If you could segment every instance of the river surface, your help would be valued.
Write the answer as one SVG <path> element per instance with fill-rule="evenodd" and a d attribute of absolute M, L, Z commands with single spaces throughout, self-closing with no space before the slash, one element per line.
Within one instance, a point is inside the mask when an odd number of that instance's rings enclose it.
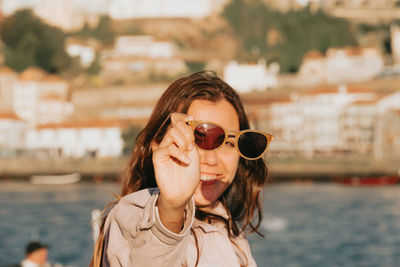
<path fill-rule="evenodd" d="M 249 239 L 253 254 L 259 266 L 400 266 L 400 186 L 384 187 L 347 187 L 331 183 L 309 184 L 284 183 L 271 185 L 266 189 L 264 211 L 264 218 L 261 229 L 265 236 L 264 240 L 252 234 Z M 93 209 L 100 208 L 113 199 L 111 192 L 119 193 L 119 186 L 111 183 L 96 184 L 84 182 L 72 185 L 58 186 L 36 186 L 23 182 L 0 182 L 0 266 L 3 267 L 20 261 L 24 255 L 24 246 L 32 239 L 39 239 L 50 246 L 49 258 L 52 263 L 59 263 L 65 266 L 88 266 L 93 247 L 90 223 L 90 214 Z"/>

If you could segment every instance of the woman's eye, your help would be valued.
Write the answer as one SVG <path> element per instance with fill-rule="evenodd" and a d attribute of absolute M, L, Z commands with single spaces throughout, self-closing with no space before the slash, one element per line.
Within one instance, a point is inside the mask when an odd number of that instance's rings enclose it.
<path fill-rule="evenodd" d="M 225 145 L 232 147 L 234 147 L 235 146 L 234 141 L 227 140 L 225 143 Z"/>

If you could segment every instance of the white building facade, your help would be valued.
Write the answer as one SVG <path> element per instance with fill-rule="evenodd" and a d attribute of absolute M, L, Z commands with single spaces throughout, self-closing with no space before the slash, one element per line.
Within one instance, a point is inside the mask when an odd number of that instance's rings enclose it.
<path fill-rule="evenodd" d="M 28 130 L 26 136 L 26 145 L 27 149 L 36 152 L 44 151 L 47 153 L 52 151 L 60 157 L 73 158 L 93 157 L 98 158 L 118 157 L 122 155 L 123 145 L 123 141 L 121 137 L 121 128 L 113 123 L 89 123 L 85 125 L 85 123 L 74 124 L 44 125 L 43 126 Z"/>
<path fill-rule="evenodd" d="M 0 112 L 0 156 L 9 156 L 2 154 L 14 153 L 11 151 L 21 150 L 25 148 L 25 139 L 26 123 L 15 115 L 14 113 L 4 112 Z"/>
<path fill-rule="evenodd" d="M 380 160 L 384 160 L 386 152 L 393 149 L 390 144 L 393 138 L 394 137 L 387 133 L 394 129 L 400 127 L 394 123 L 399 123 L 399 121 L 392 121 L 387 119 L 388 116 L 392 116 L 393 119 L 397 113 L 393 111 L 400 110 L 400 92 L 396 92 L 387 96 L 379 100 L 376 107 L 379 118 L 376 123 L 374 135 L 375 136 L 374 153 L 375 158 Z"/>
<path fill-rule="evenodd" d="M 66 49 L 67 53 L 72 57 L 76 57 L 78 56 L 80 60 L 80 64 L 84 67 L 88 68 L 95 59 L 96 55 L 95 49 L 93 47 L 77 43 L 68 43 Z"/>
<path fill-rule="evenodd" d="M 374 153 L 375 131 L 376 124 L 379 118 L 377 111 L 377 105 L 378 99 L 370 101 L 356 101 L 346 106 L 341 110 L 339 123 L 340 133 L 340 139 L 343 140 L 346 145 L 346 151 L 350 152 L 355 152 L 361 155 L 371 155 Z"/>
<path fill-rule="evenodd" d="M 13 110 L 19 117 L 27 122 L 29 127 L 33 127 L 40 124 L 51 123 L 58 123 L 64 120 L 74 112 L 74 108 L 71 102 L 67 101 L 69 87 L 67 82 L 54 75 L 50 75 L 39 69 L 35 68 L 29 68 L 20 75 L 18 80 L 13 85 Z"/>
<path fill-rule="evenodd" d="M 276 87 L 278 85 L 277 76 L 279 72 L 279 66 L 277 63 L 273 63 L 266 67 L 265 61 L 261 60 L 256 64 L 240 64 L 235 61 L 231 61 L 224 69 L 224 80 L 236 90 L 240 93 L 247 93 L 253 91 L 263 91 L 272 88 Z"/>
<path fill-rule="evenodd" d="M 384 70 L 384 63 L 382 55 L 375 48 L 346 47 L 344 48 L 329 48 L 325 56 L 316 52 L 309 52 L 304 58 L 299 70 L 298 77 L 299 83 L 306 85 L 315 85 L 323 83 L 335 84 L 366 81 L 372 79 Z"/>
<path fill-rule="evenodd" d="M 113 77 L 122 73 L 136 73 L 142 75 L 151 74 L 158 74 L 175 76 L 186 71 L 187 68 L 182 58 L 178 56 L 178 49 L 172 42 L 155 40 L 153 36 L 121 36 L 116 39 L 114 48 L 104 53 L 103 54 L 103 64 L 102 73 L 105 75 L 110 75 Z"/>
<path fill-rule="evenodd" d="M 13 108 L 14 91 L 13 88 L 18 79 L 18 76 L 16 72 L 9 68 L 1 65 L 0 70 L 0 111 L 11 111 Z"/>
<path fill-rule="evenodd" d="M 273 103 L 270 106 L 270 128 L 272 132 L 276 137 L 271 145 L 271 150 L 286 154 L 299 154 L 311 157 L 317 153 L 328 154 L 345 151 L 348 149 L 346 141 L 342 137 L 342 133 L 341 122 L 342 118 L 341 114 L 346 106 L 356 101 L 370 101 L 375 99 L 375 94 L 368 91 L 350 89 L 345 86 L 340 86 L 339 88 L 318 90 L 311 91 L 301 94 L 294 94 L 288 101 Z"/>
<path fill-rule="evenodd" d="M 113 51 L 111 52 L 113 56 L 131 56 L 149 58 L 170 58 L 175 56 L 177 50 L 172 42 L 164 41 L 157 41 L 151 36 L 138 36 L 121 36 L 117 37 Z"/>

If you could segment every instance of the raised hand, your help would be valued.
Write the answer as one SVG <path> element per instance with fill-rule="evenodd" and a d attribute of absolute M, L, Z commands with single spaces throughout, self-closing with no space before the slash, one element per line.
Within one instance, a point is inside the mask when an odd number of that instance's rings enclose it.
<path fill-rule="evenodd" d="M 200 182 L 200 169 L 199 154 L 197 148 L 194 144 L 194 137 L 191 127 L 186 124 L 186 122 L 192 120 L 192 117 L 181 113 L 171 113 L 171 125 L 160 144 L 152 143 L 153 155 L 153 162 L 156 181 L 160 191 L 160 195 L 157 203 L 161 220 L 166 227 L 172 231 L 179 232 L 182 226 L 184 209 Z"/>

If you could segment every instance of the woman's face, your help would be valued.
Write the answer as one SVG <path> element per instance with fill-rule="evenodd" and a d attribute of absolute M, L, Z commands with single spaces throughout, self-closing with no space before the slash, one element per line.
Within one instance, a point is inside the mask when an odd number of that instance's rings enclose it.
<path fill-rule="evenodd" d="M 194 194 L 194 200 L 199 207 L 208 208 L 212 208 L 218 199 L 232 182 L 236 173 L 240 156 L 233 144 L 234 138 L 230 137 L 218 150 L 208 151 L 199 149 L 201 178 L 201 181 Z M 187 114 L 193 116 L 194 120 L 214 122 L 223 126 L 228 130 L 232 130 L 239 131 L 239 119 L 236 111 L 232 105 L 224 99 L 215 103 L 205 100 L 194 100 L 189 107 Z"/>

